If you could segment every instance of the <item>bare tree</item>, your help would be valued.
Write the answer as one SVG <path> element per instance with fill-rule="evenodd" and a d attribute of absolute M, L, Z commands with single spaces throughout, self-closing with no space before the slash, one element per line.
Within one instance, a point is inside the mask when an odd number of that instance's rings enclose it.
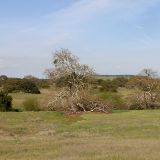
<path fill-rule="evenodd" d="M 156 78 L 158 75 L 159 74 L 155 71 L 151 69 L 146 69 L 148 68 L 144 69 L 137 75 L 142 76 L 143 76 L 147 78 Z"/>
<path fill-rule="evenodd" d="M 79 59 L 75 56 L 67 49 L 62 49 L 60 50 L 55 52 L 53 56 L 53 63 L 54 67 L 51 69 L 47 70 L 47 73 L 50 79 L 51 79 L 55 82 L 64 79 L 65 82 L 62 88 L 57 92 L 55 97 L 50 101 L 48 106 L 50 110 L 58 110 L 67 112 L 71 113 L 75 113 L 81 111 L 101 111 L 105 112 L 108 110 L 108 106 L 102 105 L 98 105 L 97 101 L 93 103 L 93 101 L 91 102 L 89 97 L 90 93 L 90 82 L 93 77 L 94 73 L 93 69 L 88 66 L 89 65 L 80 64 Z M 86 102 L 86 104 L 83 103 Z"/>
<path fill-rule="evenodd" d="M 140 72 L 140 74 L 136 77 L 132 79 L 132 87 L 136 88 L 136 91 L 133 96 L 132 94 L 132 100 L 133 98 L 136 103 L 134 104 L 137 105 L 137 108 L 142 109 L 160 108 L 160 81 L 157 77 L 157 72 L 156 72 L 151 69 L 144 69 L 144 70 Z"/>

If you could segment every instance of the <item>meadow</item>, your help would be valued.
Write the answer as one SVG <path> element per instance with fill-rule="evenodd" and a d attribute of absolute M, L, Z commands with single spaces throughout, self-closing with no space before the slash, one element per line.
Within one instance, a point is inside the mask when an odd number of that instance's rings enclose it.
<path fill-rule="evenodd" d="M 130 94 L 135 91 L 127 88 L 119 88 L 117 92 L 98 92 L 99 96 L 113 103 L 118 106 L 122 105 L 123 110 L 114 110 L 110 113 L 106 114 L 102 113 L 80 113 L 67 115 L 59 112 L 48 112 L 46 107 L 49 100 L 53 98 L 55 88 L 49 89 L 42 89 L 40 94 L 31 94 L 20 92 L 14 93 L 10 93 L 13 99 L 13 108 L 18 110 L 20 112 L 0 112 L 0 160 L 75 160 L 159 160 L 160 154 L 159 150 L 160 146 L 160 110 L 124 110 L 121 95 L 124 99 Z M 40 107 L 42 110 L 37 112 L 31 111 L 26 111 L 23 105 L 24 101 L 29 98 L 37 99 Z"/>
<path fill-rule="evenodd" d="M 60 113 L 54 112 L 6 112 L 0 113 L 0 160 L 54 160 L 125 160 L 159 160 L 160 154 L 159 150 L 160 146 L 160 110 L 148 110 L 144 111 L 115 111 L 111 114 L 89 113 L 71 116 L 66 116 Z"/>

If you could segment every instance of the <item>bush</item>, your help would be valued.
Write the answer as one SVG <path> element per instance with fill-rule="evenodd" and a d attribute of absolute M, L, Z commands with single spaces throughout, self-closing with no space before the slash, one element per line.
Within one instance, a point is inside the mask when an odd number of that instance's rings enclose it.
<path fill-rule="evenodd" d="M 34 85 L 35 83 L 37 87 L 40 88 L 49 88 L 50 86 L 50 80 L 46 79 L 40 79 L 31 75 L 29 75 L 25 76 L 22 80 L 27 80 L 34 83 Z"/>
<path fill-rule="evenodd" d="M 111 104 L 112 104 L 113 109 L 128 109 L 128 108 L 124 100 L 120 94 L 119 93 L 109 92 L 102 92 L 98 95 L 104 100 L 105 100 Z"/>
<path fill-rule="evenodd" d="M 128 79 L 124 77 L 117 77 L 119 78 L 115 78 L 111 80 L 111 79 L 104 80 L 102 79 L 98 79 L 96 83 L 97 86 L 100 86 L 97 88 L 100 88 L 100 91 L 115 92 L 117 92 L 118 88 L 121 87 L 125 87 L 128 81 Z"/>
<path fill-rule="evenodd" d="M 19 86 L 21 82 L 20 79 L 16 78 L 11 78 L 7 80 L 3 85 L 3 90 L 6 92 L 10 93 L 15 92 L 20 90 L 20 87 Z"/>
<path fill-rule="evenodd" d="M 7 80 L 3 86 L 3 89 L 7 92 L 9 93 L 23 91 L 21 92 L 36 94 L 40 94 L 40 92 L 38 88 L 35 83 L 29 80 L 23 79 L 13 78 L 11 78 Z"/>
<path fill-rule="evenodd" d="M 40 111 L 38 100 L 35 98 L 27 98 L 25 101 L 24 99 L 23 106 L 26 111 Z"/>
<path fill-rule="evenodd" d="M 12 109 L 12 97 L 10 96 L 8 96 L 8 94 L 1 91 L 0 94 L 0 111 L 11 111 Z"/>
<path fill-rule="evenodd" d="M 127 78 L 123 77 L 118 77 L 112 80 L 112 82 L 118 87 L 125 87 L 129 80 Z"/>
<path fill-rule="evenodd" d="M 40 92 L 38 88 L 35 83 L 28 80 L 24 80 L 26 81 L 22 81 L 20 85 L 20 90 L 26 93 L 39 94 L 40 94 Z"/>
<path fill-rule="evenodd" d="M 116 83 L 114 81 L 110 80 L 104 80 L 106 81 L 102 81 L 101 84 L 100 91 L 104 91 L 113 92 L 117 92 L 118 87 Z"/>

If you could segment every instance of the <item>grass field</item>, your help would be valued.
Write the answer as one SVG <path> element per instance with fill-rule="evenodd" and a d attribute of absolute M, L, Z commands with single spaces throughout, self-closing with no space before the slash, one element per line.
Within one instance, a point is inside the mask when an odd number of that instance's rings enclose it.
<path fill-rule="evenodd" d="M 0 113 L 0 160 L 160 160 L 160 110 L 146 111 L 117 111 L 111 114 L 85 114 L 77 116 L 64 116 L 63 114 L 52 112 L 20 112 Z"/>
<path fill-rule="evenodd" d="M 42 89 L 41 92 L 41 94 L 34 94 L 22 93 L 16 92 L 18 93 L 11 93 L 10 95 L 12 96 L 13 100 L 13 108 L 20 109 L 20 110 L 24 110 L 23 107 L 23 103 L 26 99 L 30 98 L 34 98 L 37 99 L 40 105 L 40 108 L 44 108 L 43 109 L 47 106 L 48 102 L 54 94 L 54 91 L 47 89 Z"/>

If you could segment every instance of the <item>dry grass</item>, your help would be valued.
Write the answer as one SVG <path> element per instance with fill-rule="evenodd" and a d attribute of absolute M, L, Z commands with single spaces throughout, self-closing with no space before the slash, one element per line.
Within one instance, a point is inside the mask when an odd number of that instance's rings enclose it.
<path fill-rule="evenodd" d="M 159 160 L 160 154 L 159 150 L 160 146 L 160 109 L 155 111 L 142 111 L 116 112 L 112 114 L 86 114 L 79 116 L 69 116 L 67 117 L 62 114 L 53 112 L 33 112 L 11 113 L 0 113 L 0 160 L 72 160 Z"/>

